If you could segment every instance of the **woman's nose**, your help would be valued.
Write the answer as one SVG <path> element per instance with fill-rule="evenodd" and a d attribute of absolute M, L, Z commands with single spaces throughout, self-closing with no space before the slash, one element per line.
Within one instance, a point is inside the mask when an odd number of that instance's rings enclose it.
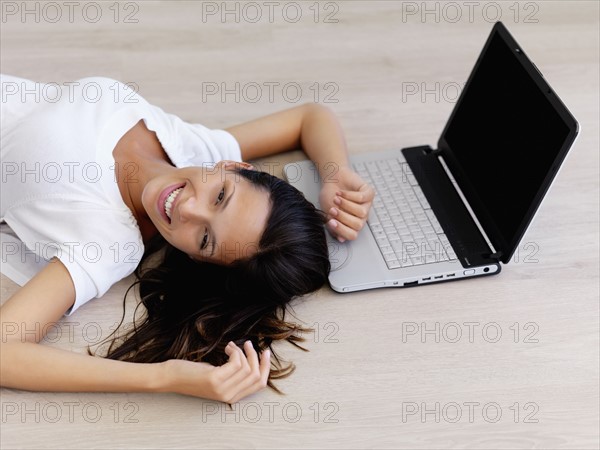
<path fill-rule="evenodd" d="M 193 195 L 185 199 L 180 199 L 180 203 L 177 208 L 177 212 L 179 215 L 180 222 L 184 223 L 190 221 L 207 220 L 207 212 L 206 208 L 202 208 L 200 203 Z"/>

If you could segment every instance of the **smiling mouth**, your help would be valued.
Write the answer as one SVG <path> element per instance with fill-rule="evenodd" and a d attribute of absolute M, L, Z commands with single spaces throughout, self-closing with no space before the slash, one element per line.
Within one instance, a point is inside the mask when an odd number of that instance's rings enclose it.
<path fill-rule="evenodd" d="M 171 223 L 171 217 L 172 207 L 175 201 L 175 200 L 179 194 L 183 189 L 183 186 L 172 191 L 167 197 L 164 204 L 164 209 L 165 213 Z"/>

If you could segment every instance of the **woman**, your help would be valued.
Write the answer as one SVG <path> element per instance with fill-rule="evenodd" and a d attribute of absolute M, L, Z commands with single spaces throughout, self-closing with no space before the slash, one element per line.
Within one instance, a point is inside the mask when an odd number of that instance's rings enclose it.
<path fill-rule="evenodd" d="M 270 348 L 273 341 L 284 339 L 297 346 L 303 328 L 285 321 L 286 306 L 292 298 L 314 291 L 326 282 L 329 266 L 323 223 L 339 241 L 355 239 L 365 223 L 374 192 L 350 167 L 342 131 L 331 110 L 310 103 L 223 130 L 210 130 L 200 125 L 188 123 L 150 104 L 128 86 L 107 78 L 93 77 L 59 85 L 2 75 L 2 218 L 37 256 L 41 254 L 49 261 L 2 306 L 1 385 L 28 390 L 63 391 L 131 391 L 174 392 L 234 403 L 268 385 L 276 390 L 270 379 L 288 376 L 294 366 L 284 367 Z M 145 315 L 136 327 L 110 344 L 106 359 L 39 345 L 45 325 L 70 314 L 94 297 L 101 297 L 114 283 L 135 271 Z M 241 162 L 301 147 L 314 162 L 325 180 L 320 195 L 321 211 L 315 209 L 298 191 L 285 182 Z M 17 333 L 5 324 L 13 324 L 36 333 Z M 147 265 L 150 256 L 158 260 Z"/>

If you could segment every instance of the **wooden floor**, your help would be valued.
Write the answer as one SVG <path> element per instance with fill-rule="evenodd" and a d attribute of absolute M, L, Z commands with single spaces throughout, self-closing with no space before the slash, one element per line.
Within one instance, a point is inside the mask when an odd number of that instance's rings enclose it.
<path fill-rule="evenodd" d="M 71 14 L 66 4 L 29 3 L 31 13 L 21 16 L 22 2 L 2 2 L 1 71 L 35 80 L 62 83 L 88 76 L 106 76 L 135 84 L 143 97 L 188 121 L 219 128 L 308 101 L 326 103 L 339 115 L 352 153 L 436 143 L 460 87 L 464 83 L 498 14 L 580 123 L 582 133 L 514 257 L 498 276 L 413 288 L 338 294 L 327 287 L 294 303 L 298 322 L 314 326 L 318 332 L 307 336 L 308 354 L 282 344 L 281 355 L 298 365 L 295 374 L 278 384 L 285 396 L 266 390 L 241 401 L 232 412 L 222 404 L 174 394 L 40 393 L 1 389 L 1 448 L 325 448 L 552 448 L 593 449 L 599 446 L 599 2 L 475 2 L 433 3 L 384 1 L 278 2 L 271 8 L 265 3 L 179 2 L 77 3 Z M 122 297 L 131 278 L 116 284 L 103 298 L 92 301 L 51 331 L 46 344 L 81 352 L 112 332 L 111 326 L 120 319 Z M 269 159 L 280 173 L 281 163 L 304 158 L 300 151 Z M 2 275 L 2 302 L 18 288 Z M 240 13 L 221 16 L 223 8 Z"/>

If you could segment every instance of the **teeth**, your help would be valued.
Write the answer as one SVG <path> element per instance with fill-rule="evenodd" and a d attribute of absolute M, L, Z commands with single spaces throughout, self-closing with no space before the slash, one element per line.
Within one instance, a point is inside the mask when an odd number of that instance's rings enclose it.
<path fill-rule="evenodd" d="M 184 188 L 179 188 L 175 190 L 170 194 L 169 195 L 165 201 L 164 208 L 165 208 L 165 212 L 168 218 L 171 219 L 171 208 L 174 201 L 177 196 L 181 191 Z"/>

